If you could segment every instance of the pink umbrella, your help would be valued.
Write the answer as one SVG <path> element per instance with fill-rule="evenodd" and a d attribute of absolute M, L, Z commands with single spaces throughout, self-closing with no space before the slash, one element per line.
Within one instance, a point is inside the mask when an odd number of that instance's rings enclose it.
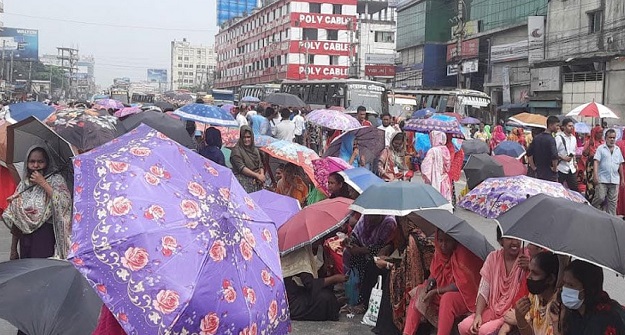
<path fill-rule="evenodd" d="M 332 173 L 341 171 L 353 168 L 346 162 L 342 158 L 333 157 L 327 157 L 323 158 L 312 160 L 312 162 L 314 169 L 314 175 L 315 179 L 318 183 L 320 190 L 329 196 L 330 193 L 327 187 L 328 176 Z"/>
<path fill-rule="evenodd" d="M 504 171 L 504 175 L 507 177 L 518 176 L 527 174 L 527 170 L 526 166 L 517 159 L 507 155 L 494 155 L 492 158 L 497 162 L 503 166 Z"/>
<path fill-rule="evenodd" d="M 115 117 L 121 118 L 126 116 L 140 113 L 142 111 L 140 108 L 136 107 L 124 107 L 124 108 L 117 110 L 114 114 Z"/>

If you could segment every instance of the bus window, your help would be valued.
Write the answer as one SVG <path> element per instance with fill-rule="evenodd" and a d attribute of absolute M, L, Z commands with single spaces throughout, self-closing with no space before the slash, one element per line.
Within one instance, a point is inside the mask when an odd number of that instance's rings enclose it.
<path fill-rule="evenodd" d="M 456 112 L 454 110 L 454 106 L 449 106 L 448 104 L 448 100 L 449 96 L 447 95 L 442 95 L 444 96 L 440 96 L 439 107 L 440 105 L 439 111 L 441 111 L 441 108 L 443 112 L 446 112 L 448 107 L 450 107 L 452 112 Z"/>
<path fill-rule="evenodd" d="M 426 102 L 424 108 L 428 108 L 430 107 L 434 108 L 433 103 L 434 96 L 432 95 L 427 95 L 425 96 Z"/>

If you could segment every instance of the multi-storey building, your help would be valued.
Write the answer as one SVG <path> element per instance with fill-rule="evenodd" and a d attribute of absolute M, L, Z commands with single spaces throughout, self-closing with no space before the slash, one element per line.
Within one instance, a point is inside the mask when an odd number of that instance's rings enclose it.
<path fill-rule="evenodd" d="M 174 90 L 182 88 L 205 88 L 212 86 L 216 64 L 215 52 L 213 46 L 193 45 L 185 39 L 181 41 L 171 41 L 171 67 L 170 71 L 171 87 Z"/>
<path fill-rule="evenodd" d="M 363 78 L 390 83 L 395 75 L 395 57 L 396 13 L 394 5 L 386 0 L 359 0 L 357 9 L 358 13 L 357 53 L 358 57 L 357 72 L 359 78 Z"/>

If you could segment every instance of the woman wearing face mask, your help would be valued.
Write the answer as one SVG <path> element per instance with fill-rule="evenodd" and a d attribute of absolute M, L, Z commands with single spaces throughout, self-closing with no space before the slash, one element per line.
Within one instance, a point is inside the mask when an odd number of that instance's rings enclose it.
<path fill-rule="evenodd" d="M 527 287 L 530 293 L 528 296 L 521 299 L 516 303 L 515 309 L 515 313 L 518 329 L 521 335 L 552 335 L 553 331 L 552 326 L 547 314 L 548 309 L 555 296 L 559 265 L 558 258 L 555 254 L 548 252 L 540 252 L 531 259 L 529 266 L 529 275 L 527 278 Z"/>
<path fill-rule="evenodd" d="M 562 305 L 556 303 L 549 309 L 554 335 L 614 335 L 625 334 L 625 327 L 624 323 L 625 311 L 617 302 L 611 299 L 603 289 L 603 270 L 598 266 L 579 260 L 575 260 L 564 269 L 563 286 L 560 296 Z"/>

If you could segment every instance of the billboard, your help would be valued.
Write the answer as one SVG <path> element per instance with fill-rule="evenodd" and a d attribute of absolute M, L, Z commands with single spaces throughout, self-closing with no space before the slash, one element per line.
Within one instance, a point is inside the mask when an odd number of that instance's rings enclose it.
<path fill-rule="evenodd" d="M 150 82 L 154 82 L 161 83 L 168 82 L 167 71 L 166 69 L 148 69 L 147 72 L 147 80 Z"/>
<path fill-rule="evenodd" d="M 529 45 L 528 59 L 530 63 L 543 60 L 544 58 L 545 34 L 545 20 L 543 16 L 528 16 L 528 47 Z"/>
<path fill-rule="evenodd" d="M 244 13 L 250 14 L 257 6 L 257 0 L 217 0 L 217 21 L 218 25 L 222 25 L 223 23 L 235 17 L 243 16 Z"/>
<path fill-rule="evenodd" d="M 395 64 L 395 55 L 393 54 L 384 54 L 370 53 L 366 53 L 365 56 L 365 64 L 383 65 L 394 64 Z"/>
<path fill-rule="evenodd" d="M 0 32 L 0 50 L 2 49 L 10 56 L 12 53 L 14 59 L 25 60 L 38 60 L 38 30 L 18 28 L 3 27 Z"/>

